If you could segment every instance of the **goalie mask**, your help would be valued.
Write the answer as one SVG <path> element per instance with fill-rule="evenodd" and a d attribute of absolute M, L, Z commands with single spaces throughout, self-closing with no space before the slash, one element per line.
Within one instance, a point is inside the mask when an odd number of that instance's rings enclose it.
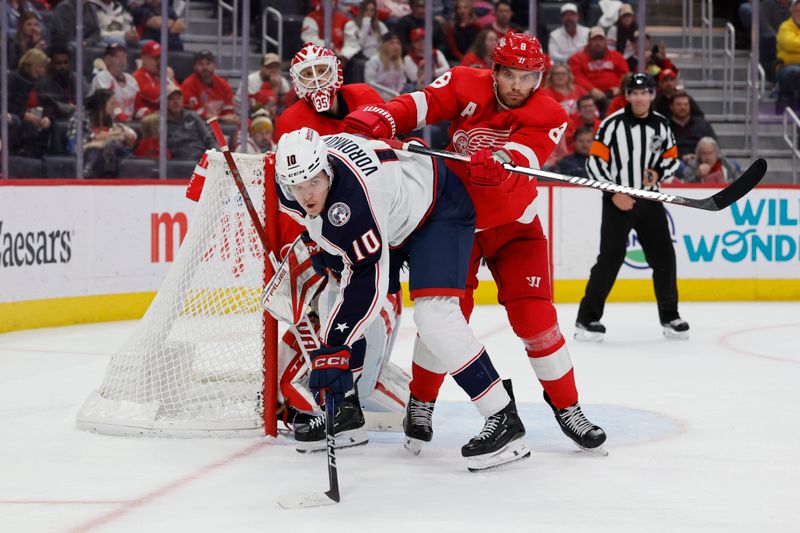
<path fill-rule="evenodd" d="M 318 132 L 310 128 L 305 127 L 285 134 L 280 138 L 276 150 L 275 176 L 284 195 L 291 200 L 295 198 L 290 186 L 300 184 L 310 180 L 318 175 L 321 171 L 325 171 L 329 179 L 329 187 L 333 180 L 333 172 L 328 157 L 327 147 Z"/>
<path fill-rule="evenodd" d="M 295 55 L 291 62 L 290 73 L 295 91 L 300 98 L 304 98 L 318 112 L 323 112 L 330 109 L 334 99 L 343 82 L 342 65 L 334 52 L 322 46 L 307 43 Z"/>

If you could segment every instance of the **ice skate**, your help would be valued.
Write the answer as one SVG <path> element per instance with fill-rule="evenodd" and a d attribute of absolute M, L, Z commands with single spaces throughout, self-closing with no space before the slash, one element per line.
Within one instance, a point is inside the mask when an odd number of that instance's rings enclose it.
<path fill-rule="evenodd" d="M 435 401 L 425 402 L 417 399 L 411 394 L 407 407 L 406 415 L 403 421 L 403 427 L 406 436 L 404 446 L 407 450 L 416 455 L 420 453 L 424 444 L 432 440 L 432 417 Z"/>
<path fill-rule="evenodd" d="M 689 338 L 689 324 L 684 320 L 680 318 L 677 318 L 669 322 L 662 323 L 663 333 L 666 338 L 671 339 L 685 340 Z"/>
<path fill-rule="evenodd" d="M 341 404 L 336 406 L 334 421 L 335 447 L 341 449 L 368 444 L 368 435 L 365 429 L 365 421 L 357 394 L 354 394 L 345 398 Z M 325 417 L 321 416 L 299 414 L 295 417 L 294 430 L 294 437 L 296 441 L 296 450 L 301 453 L 320 452 L 326 450 L 326 440 Z"/>
<path fill-rule="evenodd" d="M 576 320 L 576 330 L 574 334 L 574 338 L 579 341 L 586 342 L 602 342 L 606 331 L 605 327 L 601 322 L 596 321 L 585 323 Z"/>
<path fill-rule="evenodd" d="M 512 399 L 507 406 L 487 419 L 481 432 L 462 447 L 462 454 L 467 460 L 467 467 L 470 472 L 479 472 L 530 457 L 531 453 L 525 444 L 523 438 L 525 434 L 524 426 L 518 415 L 514 399 L 510 380 L 504 380 L 503 383 Z"/>
<path fill-rule="evenodd" d="M 602 446 L 606 439 L 606 435 L 603 429 L 589 421 L 583 413 L 578 402 L 570 406 L 563 409 L 556 408 L 552 403 L 547 393 L 544 391 L 544 399 L 553 411 L 556 419 L 563 433 L 567 436 L 580 448 L 585 451 L 591 452 L 605 457 L 609 454 Z"/>

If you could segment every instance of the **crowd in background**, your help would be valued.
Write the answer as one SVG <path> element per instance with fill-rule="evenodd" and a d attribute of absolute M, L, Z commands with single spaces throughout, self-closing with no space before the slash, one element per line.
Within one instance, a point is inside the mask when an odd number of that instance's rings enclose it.
<path fill-rule="evenodd" d="M 158 158 L 160 87 L 160 0 L 7 0 L 9 78 L 8 113 L 10 154 L 38 159 L 44 154 L 76 154 L 76 131 L 82 127 L 86 177 L 115 177 L 120 161 L 131 157 Z M 547 168 L 584 176 L 590 141 L 602 118 L 626 105 L 623 88 L 627 74 L 638 69 L 637 44 L 639 34 L 633 5 L 615 0 L 564 2 L 560 9 L 560 27 L 538 33 L 548 55 L 543 89 L 560 103 L 571 117 L 561 143 L 547 162 Z M 286 60 L 271 52 L 263 56 L 259 69 L 248 76 L 247 91 L 251 113 L 247 146 L 238 146 L 239 104 L 243 89 L 234 92 L 227 79 L 216 74 L 217 57 L 209 50 L 194 53 L 190 71 L 179 73 L 167 68 L 167 158 L 196 161 L 207 147 L 215 145 L 204 119 L 218 115 L 236 150 L 254 153 L 273 149 L 271 133 L 283 109 L 297 99 L 285 72 Z M 343 64 L 345 83 L 369 83 L 386 98 L 424 88 L 425 0 L 339 0 L 333 17 L 332 48 Z M 434 6 L 432 74 L 434 78 L 456 65 L 491 69 L 491 53 L 496 41 L 509 31 L 526 31 L 509 0 L 436 0 Z M 655 109 L 670 118 L 683 163 L 679 176 L 688 181 L 715 181 L 732 177 L 731 163 L 721 157 L 715 134 L 696 101 L 681 88 L 679 72 L 662 45 L 647 38 L 645 69 L 659 81 Z M 775 58 L 766 53 L 765 60 L 779 65 L 780 105 L 795 105 L 800 97 L 800 3 L 789 0 L 763 0 L 762 5 L 762 49 L 774 32 Z M 73 70 L 75 42 L 75 5 L 84 3 L 83 47 L 101 47 L 87 78 L 80 76 L 81 69 Z M 302 40 L 322 45 L 323 12 L 319 0 L 313 0 L 302 27 Z M 183 50 L 184 20 L 170 3 L 168 47 L 171 53 Z M 82 126 L 74 118 L 76 71 L 85 88 L 85 114 Z M 588 16 L 587 4 L 599 4 L 594 17 Z M 446 142 L 446 134 L 433 140 L 440 144 Z M 739 13 L 744 22 L 747 14 L 743 6 Z"/>

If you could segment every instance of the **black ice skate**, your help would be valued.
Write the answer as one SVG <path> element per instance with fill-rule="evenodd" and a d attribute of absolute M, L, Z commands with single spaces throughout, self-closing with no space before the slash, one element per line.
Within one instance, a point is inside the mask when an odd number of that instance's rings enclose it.
<path fill-rule="evenodd" d="M 484 426 L 481 432 L 462 447 L 462 454 L 467 460 L 467 467 L 470 472 L 478 472 L 530 457 L 531 453 L 525 444 L 523 438 L 525 434 L 524 426 L 518 415 L 510 380 L 504 380 L 503 384 L 511 397 L 509 404 L 500 411 L 487 418 Z"/>
<path fill-rule="evenodd" d="M 334 421 L 335 447 L 339 449 L 352 447 L 367 444 L 368 436 L 365 428 L 365 419 L 356 393 L 344 398 L 342 403 L 336 406 Z M 296 450 L 301 453 L 325 451 L 326 445 L 325 416 L 306 415 L 301 413 L 295 417 L 294 428 L 294 437 L 296 441 Z"/>
<path fill-rule="evenodd" d="M 601 447 L 606 439 L 606 435 L 603 429 L 589 421 L 583 413 L 578 402 L 570 406 L 563 409 L 559 409 L 554 406 L 546 392 L 544 392 L 544 399 L 553 411 L 556 419 L 563 433 L 571 439 L 581 450 L 590 451 L 605 456 L 609 454 Z"/>
<path fill-rule="evenodd" d="M 403 421 L 403 427 L 406 438 L 404 443 L 404 447 L 413 454 L 418 455 L 421 451 L 424 444 L 431 441 L 433 432 L 432 427 L 432 418 L 435 401 L 427 402 L 419 400 L 411 394 L 407 406 L 406 415 Z"/>
<path fill-rule="evenodd" d="M 669 322 L 662 323 L 663 333 L 666 338 L 684 340 L 689 338 L 689 326 L 687 322 L 680 317 Z"/>
<path fill-rule="evenodd" d="M 586 323 L 580 321 L 576 321 L 576 330 L 574 336 L 575 339 L 579 341 L 590 342 L 601 342 L 603 339 L 606 332 L 606 328 L 601 322 L 597 321 Z"/>

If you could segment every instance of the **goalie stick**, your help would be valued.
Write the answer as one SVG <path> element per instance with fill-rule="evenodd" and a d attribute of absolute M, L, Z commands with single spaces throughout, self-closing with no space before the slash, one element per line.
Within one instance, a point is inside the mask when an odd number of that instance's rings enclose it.
<path fill-rule="evenodd" d="M 542 170 L 519 166 L 512 163 L 503 163 L 503 169 L 525 175 L 573 184 L 579 186 L 592 188 L 607 192 L 624 193 L 636 198 L 645 199 L 710 211 L 717 211 L 726 208 L 747 194 L 761 181 L 767 170 L 767 162 L 760 158 L 755 161 L 733 182 L 724 189 L 709 197 L 697 199 L 673 195 L 658 191 L 649 191 L 589 178 L 570 176 Z M 380 139 L 392 148 L 428 156 L 436 156 L 448 159 L 469 163 L 471 157 L 452 152 L 425 147 L 417 144 L 390 139 Z"/>
<path fill-rule="evenodd" d="M 327 439 L 327 459 L 330 488 L 324 492 L 306 492 L 278 497 L 278 504 L 285 509 L 313 507 L 338 503 L 340 499 L 338 483 L 338 473 L 335 454 L 334 417 L 335 410 L 332 396 L 324 395 L 326 435 Z M 277 263 L 267 235 L 239 172 L 238 168 L 216 117 L 211 117 L 208 122 L 222 152 L 226 162 L 263 246 L 273 264 Z M 314 329 L 309 327 L 312 338 Z M 308 357 L 303 346 L 303 353 Z M 264 184 L 269 187 L 269 182 Z"/>

